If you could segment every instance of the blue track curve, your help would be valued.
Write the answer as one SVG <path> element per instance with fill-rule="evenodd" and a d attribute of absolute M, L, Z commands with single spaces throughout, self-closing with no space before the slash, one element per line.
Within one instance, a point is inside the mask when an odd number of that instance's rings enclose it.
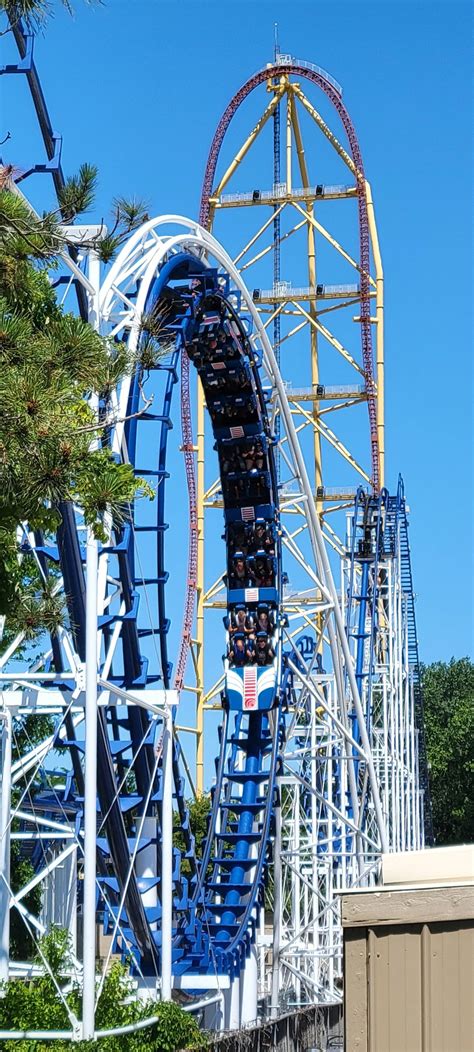
<path fill-rule="evenodd" d="M 173 967 L 176 975 L 181 972 L 238 974 L 255 936 L 271 845 L 277 767 L 284 728 L 281 706 L 290 688 L 290 677 L 281 671 L 280 615 L 281 559 L 278 511 L 278 489 L 270 428 L 257 361 L 227 282 L 192 256 L 183 254 L 163 266 L 150 292 L 146 310 L 168 308 L 166 329 L 176 342 L 168 358 L 156 367 L 164 379 L 162 413 L 137 417 L 141 376 L 135 376 L 131 388 L 126 439 L 129 457 L 139 473 L 158 479 L 155 527 L 145 527 L 156 540 L 156 575 L 145 582 L 136 564 L 135 540 L 141 527 L 131 520 L 116 530 L 107 550 L 117 566 L 126 612 L 105 614 L 98 622 L 106 639 L 120 621 L 121 654 L 107 677 L 123 688 L 138 689 L 160 682 L 167 688 L 171 682 L 166 605 L 165 535 L 166 458 L 179 354 L 188 352 L 198 366 L 211 415 L 221 467 L 235 443 L 261 440 L 261 469 L 222 474 L 228 572 L 228 623 L 235 615 L 235 605 L 247 596 L 248 611 L 256 617 L 257 605 L 264 600 L 274 626 L 272 642 L 277 655 L 270 670 L 258 668 L 255 675 L 277 668 L 278 680 L 269 701 L 267 693 L 264 710 L 229 712 L 229 697 L 224 695 L 224 716 L 208 832 L 201 865 L 197 866 L 179 769 L 179 746 L 174 749 L 175 796 L 191 865 L 191 880 L 181 877 L 179 852 L 174 857 L 175 897 Z M 153 786 L 147 815 L 156 819 L 156 877 L 144 879 L 129 871 L 131 851 L 136 847 L 137 828 L 153 775 L 154 740 L 147 712 L 134 706 L 121 710 L 98 710 L 98 880 L 102 890 L 97 906 L 107 932 L 113 927 L 123 898 L 120 927 L 115 940 L 115 950 L 134 958 L 142 973 L 156 974 L 160 970 L 159 893 L 160 818 L 162 790 L 160 769 Z M 43 559 L 52 558 L 61 565 L 75 647 L 81 661 L 85 659 L 85 601 L 84 556 L 73 508 L 65 505 L 56 549 L 41 549 Z M 236 521 L 248 532 L 255 517 L 264 517 L 272 554 L 267 556 L 267 579 L 248 581 L 246 590 L 232 579 Z M 81 825 L 83 790 L 81 755 L 85 744 L 69 725 L 67 741 L 55 744 L 70 751 L 72 769 L 62 807 Z M 138 432 L 151 419 L 159 428 L 157 463 L 150 467 L 137 464 Z M 231 365 L 222 354 L 215 370 L 199 360 L 210 328 L 225 339 Z M 157 625 L 143 630 L 139 625 L 140 590 L 156 586 Z M 141 639 L 152 632 L 159 638 L 161 668 L 143 657 Z M 51 793 L 38 793 L 34 806 L 48 814 L 54 809 Z M 159 900 L 152 909 L 144 904 L 144 895 L 156 885 Z M 230 401 L 233 405 L 232 426 L 240 438 L 233 439 L 227 419 Z M 63 671 L 55 646 L 49 667 Z M 249 567 L 263 554 L 247 555 Z M 235 492 L 243 494 L 244 515 Z M 214 389 L 212 377 L 219 374 L 219 389 Z M 243 384 L 242 397 L 234 388 Z"/>
<path fill-rule="evenodd" d="M 273 789 L 282 728 L 276 724 L 276 717 L 267 713 L 239 714 L 234 725 L 226 712 L 222 733 L 208 834 L 199 871 L 192 879 L 188 903 L 176 932 L 174 972 L 194 970 L 205 971 L 217 966 L 233 971 L 250 947 L 256 923 L 256 907 L 261 898 L 265 864 L 268 859 L 274 798 Z M 208 305 L 211 313 L 218 308 L 223 312 L 222 322 L 232 321 L 239 326 L 238 317 L 218 285 L 216 272 L 206 272 L 194 257 L 183 255 L 163 267 L 150 293 L 148 309 L 156 307 L 165 290 L 186 279 L 196 285 L 201 274 L 202 291 L 185 294 L 182 284 L 175 296 L 181 300 L 180 311 L 172 319 L 170 327 L 176 334 L 177 353 L 184 345 L 196 361 L 200 352 L 199 326 Z M 246 350 L 253 379 L 253 390 L 260 431 L 269 434 L 268 417 L 258 369 L 244 330 L 240 324 L 240 344 Z M 272 454 L 269 459 L 274 516 L 276 512 L 277 488 L 274 460 Z M 206 384 L 207 368 L 203 365 L 200 372 L 212 417 L 215 400 Z M 214 427 L 217 445 L 230 441 L 222 428 Z M 160 623 L 167 623 L 164 613 L 165 589 L 160 594 Z M 164 545 L 160 545 L 161 575 L 164 576 Z M 251 858 L 253 843 L 259 843 L 258 859 Z M 167 427 L 163 434 L 160 453 L 166 445 Z M 175 378 L 166 389 L 171 393 Z M 229 514 L 235 521 L 235 507 Z M 277 582 L 280 578 L 278 557 Z M 225 371 L 221 362 L 219 373 Z M 211 880 L 207 875 L 211 866 Z"/>

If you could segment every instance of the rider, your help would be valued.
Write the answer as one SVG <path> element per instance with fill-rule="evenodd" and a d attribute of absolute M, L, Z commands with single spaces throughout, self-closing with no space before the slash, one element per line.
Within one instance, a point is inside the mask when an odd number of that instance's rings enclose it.
<path fill-rule="evenodd" d="M 245 636 L 249 638 L 254 638 L 254 620 L 252 616 L 248 615 L 246 606 L 243 604 L 237 604 L 233 616 L 232 614 L 231 625 L 229 631 L 231 635 L 244 633 Z"/>
<path fill-rule="evenodd" d="M 229 649 L 229 663 L 236 667 L 241 667 L 253 663 L 254 657 L 252 644 L 247 641 L 244 633 L 236 633 L 232 639 L 232 643 Z"/>
<path fill-rule="evenodd" d="M 275 657 L 275 653 L 269 641 L 268 634 L 264 631 L 257 632 L 255 659 L 256 663 L 259 667 L 270 665 Z"/>
<path fill-rule="evenodd" d="M 227 535 L 228 543 L 231 553 L 238 551 L 242 553 L 245 556 L 247 552 L 248 541 L 247 536 L 247 528 L 245 523 L 238 521 L 229 523 Z"/>
<path fill-rule="evenodd" d="M 265 519 L 261 518 L 256 518 L 251 543 L 251 547 L 253 551 L 262 551 L 270 555 L 274 555 L 274 542 L 268 531 Z"/>
<path fill-rule="evenodd" d="M 244 588 L 248 587 L 249 574 L 247 568 L 246 561 L 242 552 L 240 551 L 236 551 L 233 557 L 233 569 L 230 578 L 230 588 Z"/>
<path fill-rule="evenodd" d="M 254 585 L 258 588 L 266 588 L 274 586 L 274 575 L 272 570 L 271 561 L 263 551 L 258 551 L 256 555 L 252 572 L 252 577 Z"/>
<path fill-rule="evenodd" d="M 259 606 L 257 610 L 257 622 L 256 626 L 258 631 L 262 631 L 270 634 L 273 630 L 273 624 L 269 616 L 268 607 L 264 606 Z"/>

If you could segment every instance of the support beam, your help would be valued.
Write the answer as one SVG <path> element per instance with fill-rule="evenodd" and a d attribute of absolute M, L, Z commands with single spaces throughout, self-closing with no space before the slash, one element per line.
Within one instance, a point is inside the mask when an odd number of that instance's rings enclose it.
<path fill-rule="evenodd" d="M 11 772 L 12 750 L 12 718 L 9 709 L 4 709 L 1 713 L 1 733 L 0 798 L 0 982 L 7 982 L 9 977 L 10 906 L 10 828 Z"/>
<path fill-rule="evenodd" d="M 309 285 L 312 289 L 317 287 L 316 264 L 316 251 L 314 225 L 314 207 L 313 203 L 308 203 L 307 210 L 299 209 L 307 222 L 308 280 Z M 310 333 L 311 379 L 312 388 L 315 392 L 320 384 L 319 356 L 318 351 L 318 331 L 316 323 L 317 307 L 316 299 L 311 299 L 309 307 L 309 313 L 311 321 Z M 290 109 L 296 144 L 300 172 L 304 187 L 309 188 L 309 174 L 294 95 L 290 95 Z M 323 484 L 321 435 L 317 426 L 320 410 L 319 400 L 315 398 L 313 402 L 313 418 L 315 426 L 313 433 L 313 442 L 315 466 L 315 480 L 316 494 L 320 490 Z M 316 507 L 321 523 L 323 522 L 323 505 L 321 501 L 316 499 Z"/>
<path fill-rule="evenodd" d="M 204 715 L 203 711 L 204 701 L 204 609 L 205 597 L 204 574 L 205 536 L 204 505 L 205 475 L 205 403 L 202 385 L 198 378 L 197 403 L 197 551 L 196 594 L 197 605 L 196 614 L 196 757 L 196 790 L 198 795 L 202 795 L 204 788 Z"/>
<path fill-rule="evenodd" d="M 274 868 L 274 901 L 273 924 L 272 969 L 272 985 L 270 1010 L 272 1019 L 278 1018 L 280 981 L 280 956 L 282 912 L 282 858 L 281 854 L 282 846 L 281 785 L 278 785 L 278 800 L 275 810 Z"/>
<path fill-rule="evenodd" d="M 85 779 L 84 806 L 84 869 L 83 892 L 83 977 L 82 1040 L 93 1040 L 95 1027 L 96 870 L 97 830 L 97 778 L 98 690 L 98 577 L 99 570 L 98 544 L 91 527 L 87 527 L 86 540 L 86 639 L 85 662 Z M 99 331 L 100 261 L 96 251 L 90 250 L 88 261 L 88 275 L 93 291 L 88 297 L 89 323 Z M 95 399 L 91 406 L 95 411 L 97 407 Z"/>
<path fill-rule="evenodd" d="M 284 93 L 284 86 L 281 86 L 275 90 L 275 94 L 262 115 L 224 174 L 212 196 L 211 202 L 219 198 L 231 178 L 246 155 L 248 151 L 273 113 Z"/>
<path fill-rule="evenodd" d="M 84 870 L 83 893 L 83 1001 L 82 1040 L 93 1040 L 95 1026 L 95 996 L 96 896 L 96 852 L 97 818 L 96 804 L 97 792 L 97 662 L 98 658 L 97 637 L 97 611 L 98 543 L 88 527 L 86 550 L 86 692 L 85 715 L 85 783 L 84 818 Z"/>
<path fill-rule="evenodd" d="M 231 1031 L 240 1029 L 241 1022 L 240 1017 L 240 980 L 237 975 L 231 981 L 230 987 L 225 994 L 225 1029 Z"/>
<path fill-rule="evenodd" d="M 168 710 L 163 728 L 162 767 L 163 789 L 162 812 L 162 869 L 161 878 L 162 900 L 162 940 L 161 963 L 161 998 L 165 1001 L 171 1001 L 172 979 L 172 907 L 173 885 L 172 869 L 173 847 L 172 839 L 173 835 L 173 788 L 172 765 L 172 723 L 171 710 Z"/>
<path fill-rule="evenodd" d="M 244 967 L 240 980 L 240 996 L 241 1000 L 240 1013 L 240 1023 L 241 1027 L 252 1025 L 256 1025 L 257 1019 L 258 991 L 258 967 L 257 948 L 255 942 L 251 948 Z"/>
<path fill-rule="evenodd" d="M 376 374 L 377 396 L 377 423 L 379 451 L 380 487 L 384 487 L 385 469 L 385 428 L 384 405 L 384 275 L 375 217 L 374 207 L 370 183 L 366 181 L 366 193 L 368 220 L 375 272 L 376 290 Z"/>

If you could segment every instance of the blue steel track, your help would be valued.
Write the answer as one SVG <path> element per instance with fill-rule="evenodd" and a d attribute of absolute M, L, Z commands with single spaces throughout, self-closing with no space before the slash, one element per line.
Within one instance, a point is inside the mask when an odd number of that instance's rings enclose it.
<path fill-rule="evenodd" d="M 196 362 L 207 349 L 208 328 L 224 333 L 230 361 L 223 350 L 218 356 L 219 391 L 213 389 L 214 375 L 207 362 L 199 369 L 214 426 L 217 448 L 229 450 L 235 444 L 226 421 L 227 378 L 244 386 L 241 398 L 232 391 L 233 411 L 232 430 L 238 430 L 241 444 L 249 434 L 265 443 L 265 470 L 248 472 L 252 488 L 262 477 L 263 504 L 249 507 L 247 480 L 242 481 L 247 514 L 265 515 L 267 528 L 273 530 L 274 553 L 272 557 L 274 586 L 242 592 L 229 586 L 229 615 L 243 594 L 251 595 L 255 612 L 262 598 L 271 609 L 275 624 L 275 645 L 279 656 L 278 625 L 281 586 L 278 493 L 271 432 L 257 361 L 238 313 L 230 302 L 230 285 L 190 255 L 180 255 L 164 265 L 151 290 L 147 310 L 164 312 L 167 338 L 175 341 L 167 362 L 156 367 L 164 376 L 163 411 L 153 418 L 161 429 L 157 465 L 144 470 L 159 480 L 155 530 L 157 573 L 146 585 L 156 584 L 161 667 L 158 673 L 141 653 L 141 637 L 150 633 L 138 625 L 139 593 L 144 584 L 135 567 L 135 526 L 132 520 L 116 530 L 106 552 L 117 559 L 125 613 L 99 617 L 99 626 L 106 635 L 121 620 L 122 659 L 108 678 L 124 689 L 143 689 L 159 681 L 167 689 L 171 683 L 166 607 L 165 532 L 166 456 L 171 422 L 171 400 L 176 381 L 179 354 L 190 352 Z M 174 972 L 208 973 L 216 970 L 238 975 L 253 942 L 263 897 L 266 868 L 270 858 L 276 775 L 284 728 L 282 709 L 292 681 L 284 672 L 265 711 L 230 713 L 224 691 L 224 719 L 208 830 L 201 863 L 197 867 L 179 770 L 179 749 L 174 750 L 175 795 L 191 868 L 191 881 L 181 877 L 179 853 L 175 852 L 175 889 Z M 147 814 L 156 819 L 156 878 L 139 878 L 130 868 L 130 855 L 136 844 L 137 829 L 153 776 L 153 736 L 147 712 L 132 705 L 125 710 L 98 710 L 98 824 L 104 835 L 99 838 L 99 883 L 104 893 L 97 906 L 107 932 L 111 930 L 123 901 L 115 949 L 133 957 L 141 972 L 160 972 L 159 846 L 162 786 L 160 769 L 156 777 Z M 84 556 L 73 511 L 66 505 L 56 547 L 42 548 L 42 554 L 59 563 L 63 574 L 73 637 L 80 661 L 85 657 Z M 84 750 L 84 742 L 69 731 L 66 745 L 72 757 L 72 770 L 62 807 L 81 825 L 83 790 L 82 768 L 76 755 Z M 227 478 L 222 479 L 229 573 L 232 566 L 231 533 L 241 512 L 235 498 L 227 508 L 226 498 L 232 491 Z M 135 463 L 138 427 L 147 426 L 147 414 L 129 419 L 127 434 L 128 456 Z M 138 371 L 131 386 L 129 413 L 136 413 L 141 378 Z M 35 799 L 35 809 L 50 813 L 52 795 L 42 793 Z M 143 896 L 155 884 L 159 901 L 151 908 L 144 905 Z M 123 787 L 127 774 L 135 780 L 132 792 Z"/>
<path fill-rule="evenodd" d="M 174 972 L 195 970 L 205 972 L 216 967 L 232 973 L 238 971 L 252 943 L 262 899 L 265 868 L 271 853 L 271 829 L 279 748 L 284 726 L 278 715 L 280 695 L 286 696 L 289 680 L 286 676 L 276 698 L 277 712 L 238 713 L 235 721 L 225 712 L 208 833 L 199 870 L 195 869 L 189 889 L 181 880 L 175 905 L 180 918 L 175 933 Z M 202 306 L 212 294 L 213 309 L 220 308 L 229 329 L 229 320 L 238 323 L 238 317 L 228 303 L 216 273 L 199 265 L 195 257 L 182 255 L 163 267 L 152 288 L 147 309 L 156 310 L 162 302 L 170 308 L 170 299 L 164 301 L 164 292 L 181 282 L 175 297 L 180 307 L 167 316 L 167 330 L 176 340 L 168 366 L 161 425 L 158 471 L 161 482 L 157 512 L 157 575 L 162 677 L 165 686 L 169 686 L 171 670 L 167 648 L 168 621 L 165 609 L 165 524 L 164 520 L 167 440 L 170 424 L 171 397 L 177 376 L 178 355 L 193 342 L 194 357 L 199 358 L 200 346 L 196 316 L 206 317 Z M 251 432 L 269 436 L 269 425 L 258 368 L 245 331 L 241 326 L 238 342 L 240 349 L 245 348 L 249 364 L 242 367 L 249 381 L 249 392 L 254 404 L 257 422 L 250 425 Z M 206 386 L 206 367 L 199 369 L 210 409 L 226 397 L 225 386 L 221 382 L 218 400 Z M 273 497 L 272 514 L 276 514 L 277 491 L 273 453 L 269 444 L 268 455 Z M 174 779 L 179 811 L 185 815 L 180 776 Z M 129 455 L 134 458 L 136 425 L 135 420 L 128 441 Z M 130 409 L 134 411 L 139 396 L 137 379 L 132 388 Z M 183 281 L 202 285 L 203 293 L 186 291 Z M 220 355 L 219 380 L 225 379 L 224 358 Z M 241 350 L 234 349 L 232 356 L 234 367 L 237 358 L 242 361 Z M 215 428 L 215 435 L 224 440 L 225 428 Z M 129 941 L 136 944 L 132 927 L 127 933 Z M 230 513 L 235 522 L 237 512 L 234 506 Z M 192 856 L 192 841 L 190 837 L 188 854 Z M 223 494 L 229 491 L 223 479 Z M 257 858 L 251 849 L 258 846 Z M 239 426 L 239 419 L 234 417 L 233 424 Z"/>

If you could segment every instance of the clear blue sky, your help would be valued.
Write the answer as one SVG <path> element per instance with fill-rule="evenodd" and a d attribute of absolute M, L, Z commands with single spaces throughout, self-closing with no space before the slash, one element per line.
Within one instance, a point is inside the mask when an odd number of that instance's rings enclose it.
<path fill-rule="evenodd" d="M 97 213 L 104 213 L 115 194 L 145 197 L 153 214 L 174 211 L 196 216 L 208 146 L 221 111 L 243 81 L 272 57 L 274 20 L 278 20 L 281 50 L 322 65 L 344 85 L 344 100 L 356 126 L 375 199 L 386 276 L 387 437 L 388 485 L 393 489 L 401 470 L 411 509 L 411 534 L 421 655 L 426 662 L 472 653 L 472 487 L 472 245 L 471 236 L 472 162 L 469 142 L 472 115 L 470 111 L 471 5 L 454 2 L 321 3 L 316 0 L 289 3 L 237 0 L 233 3 L 112 0 L 93 10 L 77 0 L 74 20 L 59 10 L 37 43 L 36 59 L 54 125 L 64 136 L 63 163 L 68 174 L 86 159 L 99 165 L 100 179 Z M 3 157 L 26 169 L 35 150 L 31 106 L 21 78 L 3 78 L 2 137 L 9 128 L 13 139 L 2 147 Z M 44 202 L 46 182 L 27 185 Z M 3 41 L 5 56 L 14 55 L 9 42 Z"/>

